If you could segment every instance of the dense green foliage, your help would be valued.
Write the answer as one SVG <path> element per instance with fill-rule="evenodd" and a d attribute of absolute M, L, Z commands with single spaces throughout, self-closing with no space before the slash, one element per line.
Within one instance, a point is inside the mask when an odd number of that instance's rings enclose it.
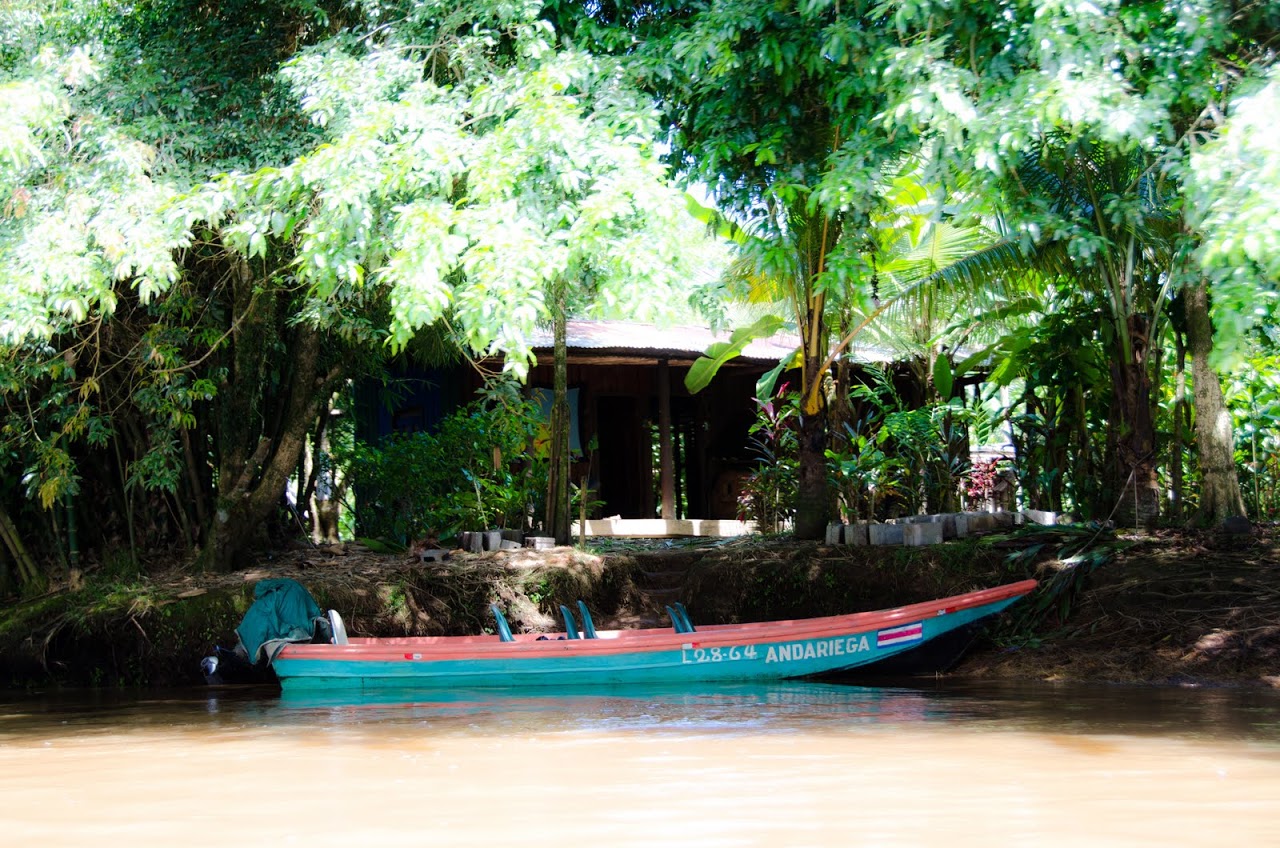
<path fill-rule="evenodd" d="M 356 497 L 352 507 L 359 533 L 403 545 L 430 538 L 438 540 L 455 539 L 459 531 L 498 528 L 522 529 L 531 515 L 539 514 L 547 483 L 547 460 L 534 452 L 534 443 L 543 422 L 538 404 L 510 393 L 493 393 L 448 415 L 432 432 L 394 434 L 376 445 L 356 444 L 352 457 L 339 456 Z"/>
<path fill-rule="evenodd" d="M 1162 381 L 1182 378 L 1169 349 L 1198 350 L 1170 314 L 1180 289 L 1211 279 L 1221 348 L 1236 346 L 1276 287 L 1265 226 L 1275 185 L 1273 135 L 1262 129 L 1280 16 L 1273 4 L 1073 2 L 754 3 L 743 0 L 588 6 L 585 18 L 562 6 L 583 39 L 633 57 L 635 71 L 667 107 L 681 166 L 710 185 L 721 205 L 758 239 L 745 253 L 747 276 L 784 283 L 778 299 L 802 339 L 806 417 L 818 416 L 823 356 L 870 319 L 882 338 L 921 338 L 918 402 L 960 372 L 998 371 L 988 402 L 1006 398 L 997 413 L 1016 425 L 1013 442 L 1030 498 L 1039 503 L 1145 523 L 1155 520 L 1168 486 L 1186 490 L 1183 470 L 1171 472 L 1169 419 L 1159 419 Z M 911 308 L 883 313 L 882 293 L 893 274 L 884 233 L 914 219 L 915 226 L 980 226 L 996 236 L 900 299 Z M 912 162 L 933 203 L 905 202 L 891 187 Z M 1080 362 L 1069 383 L 1056 381 L 1056 360 L 1031 358 L 1066 343 Z M 1219 516 L 1231 480 L 1202 469 L 1202 493 Z M 842 374 L 828 394 L 834 435 L 850 422 Z M 1035 328 L 1061 314 L 1079 316 L 1066 334 Z M 937 296 L 964 292 L 929 330 Z M 1229 219 L 1237 206 L 1249 212 L 1239 229 Z M 968 345 L 964 362 L 938 355 Z M 799 450 L 802 457 L 824 440 L 805 437 Z M 1222 438 L 1214 427 L 1204 427 L 1197 439 Z"/>
<path fill-rule="evenodd" d="M 53 566 L 76 567 L 83 552 L 182 550 L 223 569 L 249 544 L 290 527 L 281 496 L 292 480 L 305 505 L 335 461 L 325 431 L 341 391 L 428 336 L 456 355 L 499 356 L 514 376 L 527 373 L 532 329 L 572 312 L 641 317 L 687 299 L 700 236 L 667 172 L 708 190 L 737 256 L 720 296 L 750 302 L 761 329 L 789 325 L 799 337 L 794 418 L 794 508 L 798 535 L 815 536 L 836 509 L 862 515 L 898 498 L 908 510 L 954 503 L 973 446 L 1003 439 L 1028 504 L 1135 522 L 1237 510 L 1240 471 L 1255 515 L 1274 508 L 1273 426 L 1280 152 L 1270 124 L 1280 100 L 1275 64 L 1280 14 L 1274 3 L 1035 0 L 683 0 L 679 3 L 400 0 L 18 1 L 0 9 L 0 527 L 3 572 L 36 589 Z M 850 354 L 899 362 L 890 385 L 859 389 Z M 499 520 L 479 482 L 476 520 Z M 1228 376 L 1225 412 L 1212 363 Z M 1212 309 L 1213 339 L 1200 330 Z"/>
<path fill-rule="evenodd" d="M 76 503 L 88 497 L 110 505 L 79 526 L 86 550 L 127 542 L 132 554 L 175 543 L 199 552 L 206 567 L 226 568 L 246 545 L 291 522 L 278 511 L 290 477 L 306 495 L 331 461 L 322 445 L 336 391 L 377 368 L 387 351 L 418 348 L 415 335 L 428 328 L 456 350 L 504 357 L 509 371 L 525 373 L 531 330 L 551 315 L 547 291 L 566 285 L 573 305 L 638 314 L 685 298 L 684 207 L 654 155 L 655 113 L 624 81 L 615 63 L 562 47 L 534 4 L 197 3 L 177 0 L 131 5 L 102 2 L 7 9 L 2 90 L 0 267 L 13 283 L 0 294 L 6 472 L 14 481 L 7 506 L 37 518 L 44 544 L 72 566 L 79 556 Z M 21 539 L 6 537 L 6 549 L 23 561 Z"/>

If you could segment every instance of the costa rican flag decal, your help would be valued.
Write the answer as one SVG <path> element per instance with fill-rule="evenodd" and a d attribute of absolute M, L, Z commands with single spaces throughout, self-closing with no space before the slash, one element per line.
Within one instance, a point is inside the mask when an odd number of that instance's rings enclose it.
<path fill-rule="evenodd" d="M 877 648 L 885 648 L 912 642 L 919 641 L 923 638 L 923 625 L 921 621 L 913 623 L 879 631 L 876 637 Z"/>

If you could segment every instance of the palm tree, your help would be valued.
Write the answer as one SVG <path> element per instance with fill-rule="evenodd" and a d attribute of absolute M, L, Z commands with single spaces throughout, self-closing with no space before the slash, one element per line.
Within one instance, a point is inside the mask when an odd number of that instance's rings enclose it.
<path fill-rule="evenodd" d="M 863 338 L 877 349 L 892 352 L 896 361 L 907 363 L 915 390 L 908 395 L 910 403 L 932 407 L 941 413 L 935 423 L 940 444 L 921 470 L 925 506 L 931 511 L 954 511 L 958 506 L 957 478 L 969 465 L 968 411 L 961 400 L 952 401 L 957 392 L 956 379 L 967 368 L 956 369 L 966 352 L 987 339 L 995 325 L 973 321 L 974 315 L 988 315 L 1002 305 L 996 301 L 997 290 L 985 278 L 980 285 L 954 286 L 940 285 L 948 269 L 960 262 L 971 263 L 1000 239 L 997 232 L 979 223 L 963 224 L 954 219 L 934 220 L 926 214 L 916 214 L 904 220 L 906 226 L 881 231 L 880 245 L 871 257 L 875 264 L 875 283 L 871 303 L 852 301 L 841 313 L 841 327 L 863 326 Z"/>
<path fill-rule="evenodd" d="M 1154 175 L 1155 158 L 1144 150 L 1121 151 L 1087 140 L 1048 133 L 1028 152 L 1006 181 L 1003 193 L 1026 228 L 1022 239 L 1008 238 L 936 274 L 940 283 L 971 287 L 1040 277 L 1051 282 L 1059 295 L 1087 305 L 1104 317 L 1098 333 L 1109 352 L 1111 395 L 1107 434 L 1112 490 L 1117 500 L 1115 513 L 1121 521 L 1147 526 L 1159 516 L 1159 503 L 1150 355 L 1170 283 L 1179 234 L 1167 193 Z"/>
<path fill-rule="evenodd" d="M 821 538 L 834 507 L 834 496 L 827 477 L 825 456 L 828 439 L 823 380 L 830 365 L 827 314 L 833 276 L 826 265 L 842 235 L 839 221 L 820 212 L 811 212 L 802 201 L 786 206 L 777 205 L 766 219 L 757 223 L 750 236 L 739 236 L 740 254 L 725 275 L 731 290 L 748 303 L 773 303 L 775 316 L 788 319 L 800 338 L 801 388 L 796 498 L 795 536 L 804 539 Z M 767 320 L 758 326 L 771 326 Z"/>
<path fill-rule="evenodd" d="M 882 212 L 854 237 L 829 218 L 810 212 L 803 204 L 779 208 L 747 230 L 728 224 L 707 210 L 702 212 L 736 240 L 740 251 L 724 276 L 730 296 L 751 309 L 757 322 L 735 334 L 736 343 L 719 346 L 691 369 L 686 385 L 695 392 L 708 383 L 720 364 L 741 350 L 750 339 L 787 324 L 797 332 L 800 342 L 797 358 L 802 362 L 798 497 L 796 508 L 796 535 L 801 538 L 819 537 L 835 503 L 826 472 L 826 449 L 833 433 L 842 433 L 849 418 L 847 350 L 860 333 L 871 328 L 887 314 L 924 313 L 929 327 L 935 326 L 949 302 L 933 293 L 933 275 L 954 262 L 974 256 L 975 250 L 995 240 L 995 235 L 976 225 L 963 226 L 943 219 L 950 213 L 937 203 L 938 189 L 922 184 L 914 161 L 885 172 L 881 188 Z M 927 328 L 914 327 L 929 338 L 908 348 L 919 361 L 921 386 L 928 386 L 941 349 Z M 952 391 L 949 381 L 941 393 L 948 398 Z M 773 374 L 794 363 L 789 357 Z M 826 380 L 834 373 L 834 388 L 829 390 Z M 761 388 L 762 401 L 771 392 Z M 828 397 L 833 402 L 823 415 Z"/>

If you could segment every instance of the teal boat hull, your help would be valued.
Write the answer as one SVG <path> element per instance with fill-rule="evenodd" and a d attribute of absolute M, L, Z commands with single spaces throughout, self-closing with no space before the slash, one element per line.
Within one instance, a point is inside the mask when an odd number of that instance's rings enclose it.
<path fill-rule="evenodd" d="M 981 621 L 999 614 L 1034 588 L 1034 580 L 890 610 L 793 621 L 703 627 L 692 633 L 652 630 L 602 632 L 597 639 L 541 639 L 529 634 L 505 643 L 496 636 L 353 639 L 346 645 L 288 645 L 273 660 L 274 669 L 285 691 L 400 688 L 512 688 L 558 686 L 675 685 L 711 682 L 746 682 L 818 677 L 873 670 L 913 655 L 929 658 L 931 646 L 971 633 Z M 929 672 L 941 668 L 895 668 L 896 673 Z M 931 657 L 925 663 L 936 666 L 940 661 Z"/>

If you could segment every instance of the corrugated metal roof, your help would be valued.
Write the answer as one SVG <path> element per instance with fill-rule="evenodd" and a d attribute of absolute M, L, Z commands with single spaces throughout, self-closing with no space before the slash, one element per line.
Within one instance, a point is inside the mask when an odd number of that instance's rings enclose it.
<path fill-rule="evenodd" d="M 566 342 L 569 349 L 641 354 L 649 356 L 660 354 L 691 357 L 701 355 L 713 342 L 729 340 L 729 332 L 714 333 L 706 327 L 690 326 L 661 326 L 637 322 L 576 320 L 567 321 Z M 746 348 L 740 358 L 773 363 L 794 352 L 800 343 L 796 334 L 782 333 L 767 339 L 754 340 Z M 865 362 L 891 362 L 894 357 L 886 352 L 860 347 L 853 352 L 854 360 Z M 531 340 L 534 349 L 552 348 L 553 341 L 551 328 L 539 329 Z"/>

